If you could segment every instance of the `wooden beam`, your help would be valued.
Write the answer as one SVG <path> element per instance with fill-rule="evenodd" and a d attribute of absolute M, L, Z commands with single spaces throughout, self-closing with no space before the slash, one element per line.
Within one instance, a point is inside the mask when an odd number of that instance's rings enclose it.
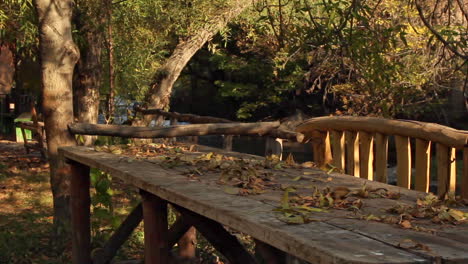
<path fill-rule="evenodd" d="M 407 137 L 395 135 L 395 139 L 397 159 L 397 185 L 405 188 L 410 189 L 411 183 L 411 152 L 410 139 Z"/>
<path fill-rule="evenodd" d="M 223 138 L 223 144 L 222 146 L 224 150 L 228 151 L 232 151 L 233 137 L 232 135 L 224 135 Z"/>
<path fill-rule="evenodd" d="M 321 167 L 332 162 L 332 155 L 331 150 L 329 133 L 326 131 L 313 131 L 308 134 L 308 135 L 311 139 L 313 154 L 313 161 L 318 165 L 316 166 Z"/>
<path fill-rule="evenodd" d="M 455 149 L 445 146 L 441 144 L 437 144 L 436 154 L 437 160 L 437 171 L 438 185 L 437 185 L 439 197 L 443 198 L 448 192 L 455 192 L 456 176 Z"/>
<path fill-rule="evenodd" d="M 350 175 L 352 175 L 356 177 L 360 177 L 360 173 L 359 169 L 360 165 L 359 148 L 359 136 L 358 132 L 345 131 L 346 151 L 346 173 Z"/>
<path fill-rule="evenodd" d="M 468 200 L 468 147 L 465 147 L 463 150 L 463 171 L 461 185 L 461 197 Z"/>
<path fill-rule="evenodd" d="M 132 233 L 142 220 L 143 216 L 141 203 L 136 206 L 119 227 L 113 234 L 111 237 L 101 249 L 95 251 L 93 258 L 93 264 L 106 264 L 110 262 L 117 252 L 118 250 L 124 243 Z"/>
<path fill-rule="evenodd" d="M 380 133 L 376 133 L 375 138 L 375 149 L 376 147 L 375 153 L 376 151 L 375 158 L 375 168 L 376 172 L 375 176 L 375 180 L 380 182 L 387 183 L 388 181 L 387 171 L 388 153 L 388 136 Z"/>
<path fill-rule="evenodd" d="M 90 225 L 90 175 L 89 177 L 90 168 L 89 167 L 76 162 L 70 162 L 71 168 L 71 181 L 70 196 L 71 214 L 72 236 L 72 263 L 75 264 L 91 263 L 91 248 Z"/>
<path fill-rule="evenodd" d="M 368 179 L 369 180 L 373 180 L 373 135 L 369 133 L 363 132 L 359 132 L 360 148 L 359 147 L 360 163 L 360 178 Z"/>
<path fill-rule="evenodd" d="M 253 256 L 242 246 L 235 236 L 226 231 L 222 225 L 217 222 L 176 205 L 173 205 L 190 223 L 194 225 L 197 229 L 210 243 L 217 250 L 226 257 L 231 264 L 253 264 L 257 263 Z"/>
<path fill-rule="evenodd" d="M 68 125 L 69 129 L 72 134 L 92 135 L 113 136 L 135 138 L 163 138 L 183 136 L 219 135 L 225 134 L 228 135 L 264 135 L 276 128 L 281 124 L 278 122 L 260 122 L 258 123 L 240 123 L 218 124 L 185 125 L 166 127 L 134 127 L 118 125 L 108 125 L 79 123 L 73 123 Z"/>
<path fill-rule="evenodd" d="M 416 139 L 415 168 L 416 168 L 415 185 L 415 190 L 425 192 L 429 192 L 430 180 L 430 176 L 431 154 L 431 143 L 432 142 L 420 139 Z"/>
<path fill-rule="evenodd" d="M 142 190 L 139 191 L 142 197 L 142 202 L 144 223 L 145 257 L 145 264 L 165 264 L 169 262 L 168 233 L 167 210 L 167 202 L 152 194 Z"/>
<path fill-rule="evenodd" d="M 340 131 L 336 131 L 334 130 L 332 131 L 331 132 L 331 143 L 332 149 L 333 165 L 339 169 L 343 172 L 344 172 L 345 166 L 345 141 L 344 132 Z"/>
<path fill-rule="evenodd" d="M 352 131 L 364 131 L 370 133 L 380 133 L 388 135 L 397 135 L 414 138 L 420 138 L 429 141 L 441 143 L 445 145 L 461 149 L 468 143 L 468 131 L 458 130 L 437 124 L 408 120 L 395 120 L 373 117 L 334 116 L 330 117 L 320 117 L 309 119 L 297 127 L 296 131 L 302 133 L 307 133 L 314 130 L 328 131 L 329 130 Z"/>

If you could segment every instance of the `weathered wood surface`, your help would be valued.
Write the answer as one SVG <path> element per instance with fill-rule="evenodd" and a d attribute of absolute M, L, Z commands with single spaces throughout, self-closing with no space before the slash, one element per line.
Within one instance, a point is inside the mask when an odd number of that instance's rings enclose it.
<path fill-rule="evenodd" d="M 345 141 L 344 132 L 340 131 L 332 131 L 331 134 L 332 158 L 333 156 L 333 165 L 342 171 L 344 171 L 345 167 Z"/>
<path fill-rule="evenodd" d="M 429 192 L 430 180 L 430 176 L 431 154 L 431 142 L 424 140 L 420 139 L 416 139 L 415 168 L 416 168 L 415 185 L 415 190 L 425 192 Z"/>
<path fill-rule="evenodd" d="M 190 181 L 183 174 L 186 168 L 167 169 L 147 161 L 135 160 L 127 163 L 128 158 L 100 152 L 82 147 L 69 147 L 61 149 L 66 158 L 103 170 L 139 188 L 154 194 L 172 203 L 185 208 L 228 227 L 250 235 L 254 238 L 312 263 L 432 263 L 440 261 L 446 263 L 468 263 L 468 241 L 462 239 L 468 236 L 468 228 L 466 224 L 457 226 L 437 225 L 427 221 L 424 226 L 436 230 L 435 234 L 406 230 L 394 225 L 362 220 L 358 218 L 371 214 L 379 215 L 398 203 L 414 204 L 417 197 L 424 197 L 422 193 L 380 183 L 338 174 L 329 175 L 322 171 L 314 169 L 282 169 L 276 179 L 282 184 L 293 184 L 298 188 L 298 192 L 311 192 L 310 185 L 320 188 L 339 186 L 356 189 L 361 188 L 364 183 L 371 188 L 384 188 L 393 192 L 400 192 L 401 197 L 398 201 L 380 198 L 365 200 L 365 204 L 358 214 L 344 210 L 331 210 L 327 213 L 319 212 L 312 216 L 318 221 L 300 225 L 288 225 L 277 219 L 273 210 L 278 206 L 283 190 L 269 190 L 261 195 L 235 196 L 225 193 L 222 186 L 217 184 L 218 175 L 207 173 L 200 177 L 200 181 Z M 408 239 L 427 246 L 430 250 L 418 248 L 403 248 L 398 245 Z M 298 182 L 290 179 L 298 175 L 302 176 Z M 451 239 L 450 232 L 458 235 Z"/>
<path fill-rule="evenodd" d="M 411 185 L 411 152 L 410 139 L 407 137 L 396 135 L 395 138 L 396 149 L 397 159 L 397 185 L 401 187 L 407 188 L 409 189 Z"/>
<path fill-rule="evenodd" d="M 185 136 L 219 135 L 264 135 L 276 128 L 281 124 L 278 122 L 260 122 L 258 123 L 240 123 L 218 124 L 186 125 L 182 125 L 167 127 L 134 127 L 118 125 L 108 125 L 79 123 L 73 123 L 68 125 L 69 129 L 72 134 L 92 135 L 113 136 L 135 138 L 163 138 Z"/>
<path fill-rule="evenodd" d="M 448 191 L 454 192 L 455 190 L 456 178 L 456 174 L 455 149 L 450 147 L 445 146 L 441 144 L 437 144 L 436 150 L 437 166 L 437 172 L 438 192 L 439 196 L 443 197 Z"/>
<path fill-rule="evenodd" d="M 74 187 L 69 189 L 71 197 L 70 202 L 71 211 L 72 249 L 72 256 L 73 254 L 72 263 L 74 264 L 91 263 L 91 251 L 90 207 L 91 203 L 90 196 L 90 179 L 89 175 L 90 171 L 89 167 L 83 164 L 76 162 L 71 162 L 71 180 L 70 184 Z"/>
<path fill-rule="evenodd" d="M 188 122 L 194 124 L 222 123 L 235 123 L 234 121 L 222 118 L 215 117 L 209 116 L 202 116 L 190 114 L 183 114 L 175 112 L 169 112 L 158 109 L 142 109 L 140 108 L 136 110 L 139 111 L 145 115 L 158 115 L 173 119 L 184 122 Z M 304 138 L 303 134 L 292 131 L 282 128 L 278 128 L 269 132 L 269 136 L 276 138 L 286 139 L 293 140 L 299 142 L 303 142 Z"/>
<path fill-rule="evenodd" d="M 304 122 L 297 127 L 295 131 L 306 134 L 314 130 L 364 131 L 370 133 L 380 133 L 390 135 L 397 135 L 415 138 L 419 138 L 434 142 L 441 143 L 447 146 L 454 147 L 461 150 L 468 142 L 468 131 L 458 130 L 448 127 L 432 123 L 427 123 L 409 120 L 395 120 L 373 117 L 332 116 L 334 117 L 319 117 L 310 119 Z"/>
<path fill-rule="evenodd" d="M 375 138 L 375 178 L 374 180 L 385 183 L 389 182 L 388 181 L 387 163 L 388 161 L 388 136 L 380 133 L 376 133 Z"/>
<path fill-rule="evenodd" d="M 359 150 L 360 160 L 360 177 L 365 179 L 372 180 L 373 180 L 374 176 L 373 175 L 374 171 L 373 162 L 374 157 L 373 150 L 373 135 L 369 133 L 364 132 L 360 132 L 359 135 L 360 146 Z"/>
<path fill-rule="evenodd" d="M 360 176 L 359 166 L 360 162 L 359 149 L 359 133 L 357 132 L 345 131 L 346 151 L 346 173 L 353 176 L 358 177 Z"/>

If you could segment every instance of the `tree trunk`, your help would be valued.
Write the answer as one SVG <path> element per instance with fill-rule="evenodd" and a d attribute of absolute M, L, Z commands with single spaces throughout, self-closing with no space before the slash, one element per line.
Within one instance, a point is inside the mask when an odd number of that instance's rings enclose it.
<path fill-rule="evenodd" d="M 115 86 L 114 60 L 113 30 L 112 23 L 112 0 L 107 0 L 107 31 L 108 37 L 107 44 L 109 65 L 109 86 L 108 109 L 108 114 L 106 120 L 106 124 L 112 123 L 114 114 L 114 108 Z"/>
<path fill-rule="evenodd" d="M 174 83 L 175 83 L 183 69 L 196 52 L 203 47 L 205 43 L 226 26 L 229 21 L 236 17 L 244 10 L 258 0 L 237 0 L 232 2 L 232 4 L 224 10 L 220 10 L 219 14 L 211 18 L 196 34 L 189 37 L 184 41 L 181 41 L 176 47 L 172 54 L 154 76 L 150 89 L 145 99 L 148 108 L 155 108 L 164 110 L 168 110 L 170 97 Z M 151 118 L 147 119 L 145 118 L 147 124 Z"/>
<path fill-rule="evenodd" d="M 54 226 L 55 244 L 65 246 L 64 240 L 70 238 L 70 212 L 69 208 L 70 192 L 69 188 L 70 182 L 70 167 L 58 156 L 57 147 L 75 145 L 75 141 L 72 135 L 68 133 L 67 124 L 73 121 L 72 80 L 74 67 L 79 57 L 79 51 L 73 41 L 71 31 L 72 0 L 34 0 L 34 4 L 37 10 L 39 21 L 41 68 L 43 92 L 43 109 L 51 173 L 51 184 L 54 206 Z"/>
<path fill-rule="evenodd" d="M 98 120 L 100 92 L 100 88 L 102 77 L 101 54 L 103 46 L 104 40 L 102 36 L 102 31 L 98 26 L 106 21 L 100 14 L 99 10 L 89 10 L 97 8 L 91 6 L 87 6 L 83 5 L 80 10 L 83 15 L 77 17 L 76 22 L 77 28 L 83 35 L 84 44 L 80 51 L 81 57 L 77 64 L 74 81 L 74 87 L 75 115 L 80 122 L 96 124 Z M 84 136 L 84 145 L 92 145 L 97 137 Z"/>

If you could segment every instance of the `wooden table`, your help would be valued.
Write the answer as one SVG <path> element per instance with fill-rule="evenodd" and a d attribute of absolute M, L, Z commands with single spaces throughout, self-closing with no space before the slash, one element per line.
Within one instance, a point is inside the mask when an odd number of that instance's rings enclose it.
<path fill-rule="evenodd" d="M 404 189 L 376 182 L 372 182 L 346 175 L 335 173 L 328 174 L 320 170 L 312 168 L 294 169 L 278 169 L 273 172 L 278 174 L 277 181 L 283 186 L 287 184 L 294 185 L 299 190 L 303 186 L 306 193 L 312 185 L 318 188 L 334 187 L 361 188 L 365 182 L 369 188 L 384 188 L 393 192 L 399 192 L 402 196 L 397 200 L 380 198 L 374 199 L 363 199 L 364 205 L 358 213 L 332 209 L 327 212 L 318 212 L 313 214 L 314 221 L 306 224 L 292 225 L 279 220 L 275 208 L 279 207 L 283 189 L 269 190 L 263 194 L 243 196 L 228 194 L 222 185 L 218 184 L 219 175 L 207 172 L 197 180 L 192 181 L 183 173 L 187 168 L 167 168 L 149 161 L 132 159 L 83 147 L 66 147 L 59 150 L 72 165 L 72 203 L 74 263 L 90 263 L 89 226 L 89 167 L 100 169 L 140 189 L 143 197 L 143 213 L 145 224 L 145 263 L 165 263 L 167 251 L 167 222 L 165 218 L 166 202 L 229 228 L 250 235 L 255 239 L 294 256 L 312 263 L 468 263 L 468 225 L 434 224 L 429 221 L 421 222 L 421 226 L 431 229 L 436 232 L 423 232 L 412 229 L 405 229 L 397 225 L 359 219 L 371 215 L 385 214 L 385 210 L 397 204 L 414 204 L 417 198 L 425 197 L 424 193 Z M 409 241 L 414 245 L 404 246 Z M 200 155 L 191 153 L 186 155 Z"/>

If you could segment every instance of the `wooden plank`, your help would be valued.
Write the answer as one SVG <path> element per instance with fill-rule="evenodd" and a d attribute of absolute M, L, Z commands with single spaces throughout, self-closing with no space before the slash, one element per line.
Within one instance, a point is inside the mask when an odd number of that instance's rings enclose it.
<path fill-rule="evenodd" d="M 461 186 L 461 197 L 468 200 L 468 147 L 465 147 L 463 150 L 463 170 Z"/>
<path fill-rule="evenodd" d="M 117 252 L 118 250 L 128 238 L 132 233 L 134 229 L 138 226 L 141 221 L 143 217 L 142 210 L 142 206 L 140 202 L 132 211 L 119 227 L 112 235 L 111 237 L 101 249 L 96 249 L 92 258 L 94 264 L 105 264 L 110 262 Z"/>
<path fill-rule="evenodd" d="M 306 134 L 314 130 L 327 131 L 332 130 L 355 131 L 364 131 L 370 133 L 380 133 L 390 135 L 398 135 L 413 138 L 421 138 L 430 141 L 445 144 L 443 145 L 454 147 L 461 149 L 467 144 L 468 136 L 468 131 L 458 130 L 453 128 L 432 123 L 428 123 L 410 120 L 396 120 L 374 117 L 333 116 L 312 118 L 304 122 L 295 129 L 298 132 Z"/>
<path fill-rule="evenodd" d="M 360 176 L 360 172 L 359 169 L 360 165 L 359 148 L 359 134 L 356 132 L 347 131 L 345 132 L 346 146 L 346 173 L 353 176 L 358 177 Z"/>
<path fill-rule="evenodd" d="M 417 138 L 416 141 L 415 166 L 416 170 L 415 181 L 415 190 L 425 192 L 429 192 L 430 180 L 430 176 L 431 154 L 431 143 L 432 142 Z"/>
<path fill-rule="evenodd" d="M 375 240 L 369 237 L 322 222 L 313 222 L 302 225 L 289 225 L 278 220 L 274 211 L 278 204 L 270 205 L 254 199 L 262 199 L 263 195 L 245 197 L 226 194 L 222 189 L 214 184 L 205 184 L 187 181 L 186 176 L 170 174 L 169 171 L 149 162 L 140 161 L 126 162 L 112 154 L 100 153 L 80 147 L 67 147 L 60 150 L 65 156 L 98 168 L 139 188 L 143 188 L 155 194 L 164 199 L 202 215 L 230 228 L 241 231 L 257 239 L 309 262 L 330 263 L 430 263 L 424 258 Z M 358 189 L 362 186 L 364 180 L 335 175 L 332 183 L 341 185 L 348 183 Z M 415 192 L 402 190 L 402 195 Z M 392 191 L 392 186 L 381 184 Z M 331 176 L 324 175 L 324 181 Z M 404 230 L 399 234 L 404 238 Z M 396 203 L 390 199 L 389 202 Z M 372 182 L 367 184 L 371 186 Z"/>
<path fill-rule="evenodd" d="M 90 170 L 88 166 L 72 161 L 71 163 L 71 185 L 74 188 L 70 188 L 71 221 L 72 231 L 72 263 L 75 264 L 91 263 L 91 248 L 90 225 L 90 178 L 89 174 Z"/>
<path fill-rule="evenodd" d="M 145 260 L 145 264 L 165 264 L 169 262 L 168 235 L 167 208 L 167 202 L 151 193 L 141 190 L 143 213 L 144 222 Z"/>
<path fill-rule="evenodd" d="M 308 135 L 312 136 L 311 137 L 314 163 L 315 162 L 316 163 L 318 167 L 322 167 L 332 162 L 332 156 L 330 143 L 329 132 L 324 132 L 314 131 Z"/>
<path fill-rule="evenodd" d="M 449 192 L 455 192 L 456 176 L 455 149 L 445 146 L 441 144 L 437 144 L 436 154 L 437 160 L 437 170 L 438 186 L 437 184 L 438 195 L 441 197 L 445 196 Z"/>
<path fill-rule="evenodd" d="M 407 137 L 395 135 L 395 139 L 397 158 L 397 184 L 398 186 L 410 189 L 411 183 L 411 152 L 410 139 Z"/>
<path fill-rule="evenodd" d="M 331 141 L 332 149 L 333 165 L 339 169 L 343 172 L 344 172 L 345 166 L 345 143 L 344 132 L 342 131 L 337 131 L 333 130 L 335 131 L 331 131 Z"/>
<path fill-rule="evenodd" d="M 360 144 L 359 152 L 360 154 L 360 178 L 368 179 L 369 180 L 373 180 L 373 135 L 369 133 L 363 132 L 359 132 Z"/>
<path fill-rule="evenodd" d="M 376 171 L 375 176 L 375 180 L 380 182 L 387 183 L 388 181 L 387 175 L 388 147 L 388 136 L 384 134 L 378 133 L 376 133 L 375 138 L 376 143 L 375 144 L 376 151 L 375 158 L 375 169 Z"/>

